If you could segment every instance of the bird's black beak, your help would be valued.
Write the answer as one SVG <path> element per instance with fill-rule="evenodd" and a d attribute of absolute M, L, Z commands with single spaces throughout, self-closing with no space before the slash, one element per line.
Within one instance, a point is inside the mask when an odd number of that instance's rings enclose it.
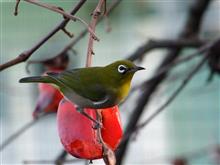
<path fill-rule="evenodd" d="M 146 68 L 137 66 L 136 69 L 136 71 L 142 70 L 146 70 L 144 69 Z"/>
<path fill-rule="evenodd" d="M 135 72 L 141 70 L 145 70 L 145 68 L 137 66 L 136 66 L 129 71 L 131 72 Z"/>

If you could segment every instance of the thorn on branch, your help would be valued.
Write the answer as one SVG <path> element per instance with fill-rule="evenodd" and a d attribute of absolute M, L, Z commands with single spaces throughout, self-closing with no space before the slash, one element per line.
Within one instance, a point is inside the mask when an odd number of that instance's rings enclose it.
<path fill-rule="evenodd" d="M 104 0 L 99 0 L 99 1 L 96 7 L 93 12 L 91 21 L 89 26 L 91 30 L 91 31 L 95 32 L 96 24 L 98 23 L 99 17 L 101 13 L 101 9 L 103 4 L 104 4 Z M 87 67 L 91 66 L 92 60 L 92 55 L 94 55 L 93 48 L 93 44 L 94 40 L 98 40 L 97 39 L 93 34 L 92 36 L 90 33 L 89 38 L 87 52 L 86 67 Z"/>
<path fill-rule="evenodd" d="M 54 8 L 62 11 L 65 12 L 63 8 L 58 6 L 59 7 L 54 6 Z M 64 14 L 63 17 L 64 19 L 68 19 Z"/>
<path fill-rule="evenodd" d="M 64 50 L 62 50 L 57 54 L 60 55 L 58 54 L 63 54 L 67 52 L 69 51 L 67 50 L 71 50 L 75 56 L 76 54 L 77 56 L 77 52 L 73 49 L 72 48 L 72 47 L 89 32 L 87 31 L 89 30 L 86 29 L 82 30 L 80 34 L 76 37 L 67 45 L 62 49 Z M 109 15 L 113 10 L 116 6 L 120 4 L 121 0 L 116 0 L 108 9 L 106 12 L 106 15 Z M 102 17 L 98 20 L 97 24 L 98 23 L 102 20 L 103 20 L 104 17 Z"/>
<path fill-rule="evenodd" d="M 78 20 L 79 21 L 86 26 L 91 35 L 97 39 L 95 40 L 99 40 L 97 36 L 96 36 L 94 32 L 85 21 L 78 17 L 72 15 L 68 13 L 67 13 L 58 7 L 54 6 L 44 3 L 38 1 L 30 0 L 23 0 L 25 1 L 32 4 L 42 7 L 57 13 L 61 14 L 67 18 L 65 19 L 72 19 L 70 20 L 74 21 Z"/>
<path fill-rule="evenodd" d="M 21 61 L 26 61 L 29 57 L 29 51 L 24 51 L 26 52 L 21 53 L 18 57 Z"/>
<path fill-rule="evenodd" d="M 74 36 L 74 34 L 70 32 L 64 27 L 63 26 L 62 30 L 65 34 L 71 38 L 75 37 Z"/>
<path fill-rule="evenodd" d="M 16 0 L 16 3 L 14 12 L 14 16 L 17 16 L 18 12 L 18 8 L 20 1 L 21 0 Z"/>
<path fill-rule="evenodd" d="M 95 55 L 94 51 L 92 50 L 91 49 L 91 54 L 94 55 Z"/>

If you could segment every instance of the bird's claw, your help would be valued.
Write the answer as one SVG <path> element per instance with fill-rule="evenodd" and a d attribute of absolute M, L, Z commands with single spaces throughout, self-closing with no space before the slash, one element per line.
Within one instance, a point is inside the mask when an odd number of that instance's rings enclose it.
<path fill-rule="evenodd" d="M 96 123 L 94 123 L 96 124 L 91 127 L 94 129 L 98 129 L 103 128 L 103 127 L 102 123 L 98 122 Z"/>

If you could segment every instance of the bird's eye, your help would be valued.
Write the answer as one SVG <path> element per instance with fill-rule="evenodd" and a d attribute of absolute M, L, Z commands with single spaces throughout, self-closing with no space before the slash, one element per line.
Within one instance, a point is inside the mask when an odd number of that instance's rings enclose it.
<path fill-rule="evenodd" d="M 123 65 L 119 65 L 118 68 L 118 72 L 123 74 L 127 71 L 127 67 Z"/>

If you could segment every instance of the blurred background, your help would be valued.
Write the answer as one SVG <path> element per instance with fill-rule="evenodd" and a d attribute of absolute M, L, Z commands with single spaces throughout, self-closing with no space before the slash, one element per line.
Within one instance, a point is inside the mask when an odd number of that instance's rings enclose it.
<path fill-rule="evenodd" d="M 217 75 L 210 83 L 206 81 L 209 75 L 209 71 L 206 64 L 198 73 L 176 99 L 172 102 L 170 106 L 145 128 L 140 131 L 135 139 L 131 141 L 125 160 L 124 164 L 154 164 L 160 165 L 170 164 L 165 160 L 179 155 L 186 154 L 220 143 L 220 80 Z M 112 29 L 108 34 L 106 31 L 106 20 L 103 20 L 96 28 L 96 34 L 100 38 L 100 42 L 95 42 L 94 52 L 93 65 L 106 65 L 116 60 L 125 58 L 133 52 L 149 39 L 175 39 L 179 34 L 185 23 L 188 11 L 194 0 L 162 0 L 158 1 L 146 0 L 133 1 L 129 0 L 123 0 L 111 14 L 108 18 Z M 28 3 L 21 1 L 18 16 L 13 15 L 15 5 L 15 1 L 9 0 L 1 0 L 0 6 L 1 24 L 1 45 L 0 62 L 1 64 L 15 57 L 20 53 L 30 48 L 51 30 L 58 23 L 63 19 L 60 15 Z M 1 143 L 17 130 L 32 119 L 32 112 L 35 106 L 38 93 L 37 84 L 19 84 L 17 80 L 28 75 L 25 70 L 25 62 L 9 68 L 0 73 L 0 141 Z M 40 121 L 11 144 L 0 153 L 0 160 L 1 164 L 21 164 L 25 160 L 54 160 L 63 148 L 58 137 L 56 121 L 56 115 L 49 115 Z M 198 63 L 199 57 L 175 68 L 164 83 L 160 85 L 159 89 L 153 96 L 150 103 L 146 108 L 146 113 L 141 117 L 141 121 L 146 119 L 149 115 L 167 99 L 178 86 L 186 75 L 191 67 Z M 214 39 L 220 35 L 220 0 L 213 0 L 205 13 L 203 22 L 201 26 L 201 32 L 199 36 L 204 39 L 210 40 Z M 62 50 L 71 40 L 61 30 L 31 56 L 30 60 L 40 60 L 52 57 Z M 158 49 L 147 54 L 145 58 L 141 61 L 140 65 L 145 67 L 146 71 L 138 73 L 133 80 L 133 86 L 137 85 L 151 77 L 166 53 L 166 50 Z M 88 40 L 88 34 L 73 47 L 77 54 L 75 55 L 69 51 L 71 62 L 69 68 L 83 67 L 85 64 Z M 123 127 L 126 126 L 128 117 L 131 113 L 136 103 L 138 92 L 136 92 L 120 108 Z M 97 4 L 97 0 L 92 0 L 86 2 L 76 15 L 89 22 L 91 18 L 90 14 L 94 9 Z M 64 10 L 69 11 L 79 1 L 73 0 L 67 0 L 63 1 L 59 0 L 54 1 L 44 0 L 43 2 L 62 7 Z M 216 163 L 209 154 L 201 157 L 190 160 L 189 164 L 196 165 L 211 165 Z M 77 35 L 84 27 L 81 23 L 69 21 L 67 29 Z M 41 65 L 30 65 L 31 75 L 37 75 L 41 74 L 43 70 Z M 195 51 L 194 49 L 186 49 L 182 54 L 185 56 Z M 179 75 L 174 80 L 170 79 L 175 75 Z M 98 160 L 93 163 L 104 163 Z M 108 1 L 107 7 L 113 1 Z"/>

